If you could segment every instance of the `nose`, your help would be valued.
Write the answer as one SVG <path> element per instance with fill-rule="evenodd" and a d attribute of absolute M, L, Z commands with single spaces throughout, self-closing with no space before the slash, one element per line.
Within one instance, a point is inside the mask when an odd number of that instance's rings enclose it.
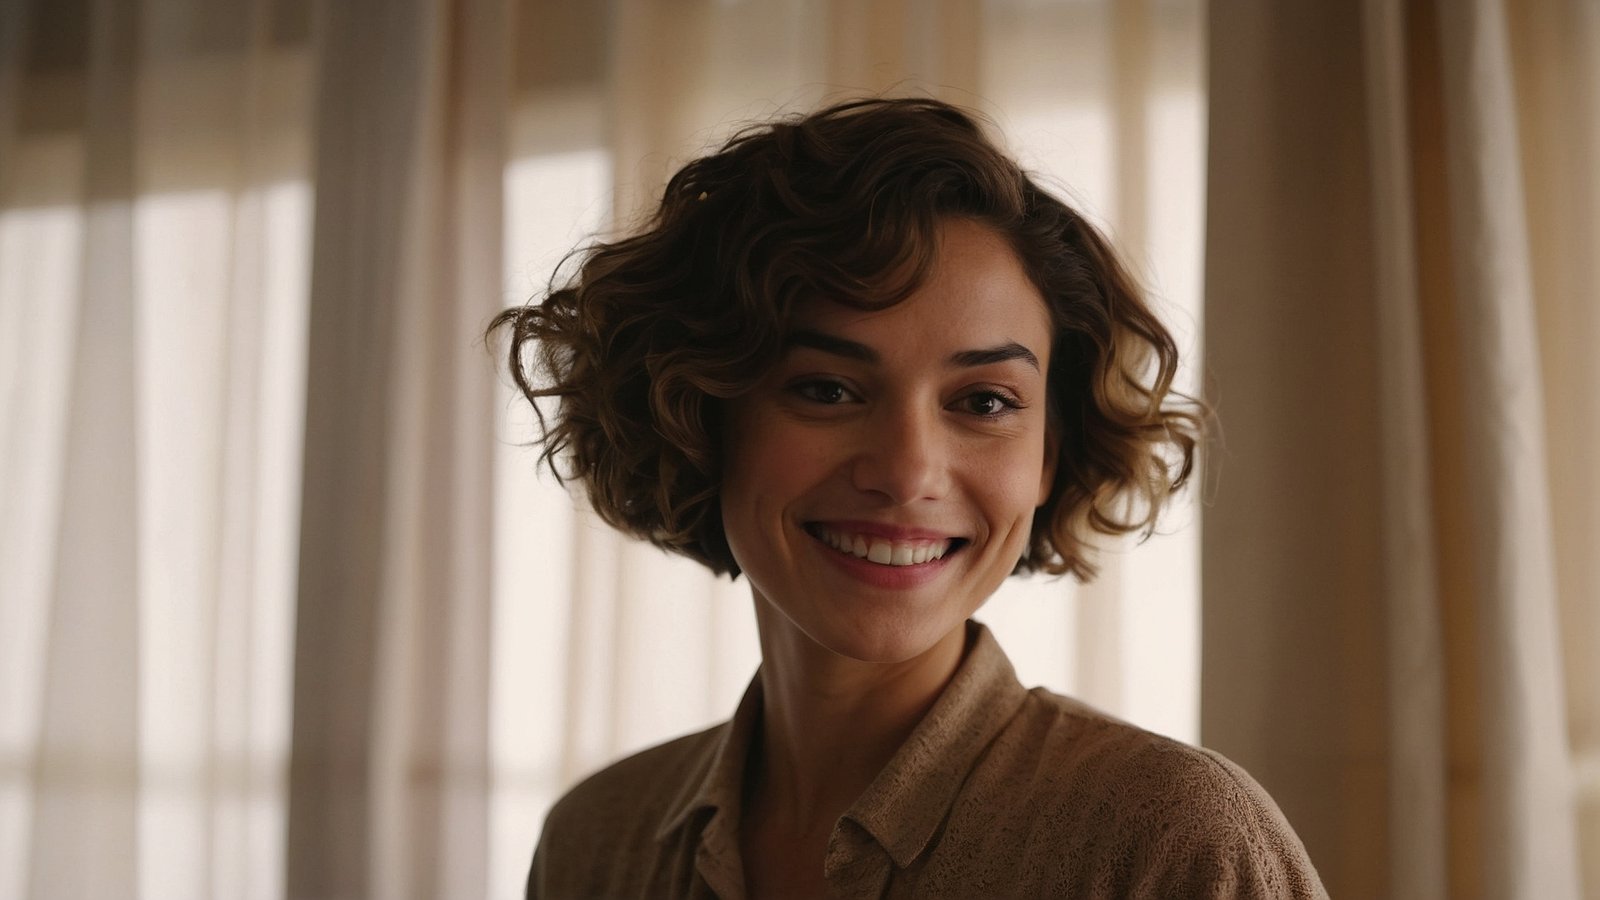
<path fill-rule="evenodd" d="M 851 472 L 852 483 L 860 491 L 881 495 L 896 505 L 905 505 L 920 499 L 938 498 L 945 493 L 949 479 L 950 448 L 946 446 L 937 410 L 922 410 L 909 405 L 886 405 L 869 416 L 861 433 Z"/>

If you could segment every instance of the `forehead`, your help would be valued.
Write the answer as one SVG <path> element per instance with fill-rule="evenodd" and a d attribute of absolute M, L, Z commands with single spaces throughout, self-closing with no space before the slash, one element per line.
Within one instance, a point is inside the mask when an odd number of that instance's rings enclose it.
<path fill-rule="evenodd" d="M 1006 239 L 991 227 L 966 219 L 949 219 L 941 225 L 932 266 L 917 289 L 902 302 L 880 310 L 861 310 L 838 303 L 817 301 L 800 304 L 794 313 L 794 327 L 836 334 L 869 343 L 888 356 L 903 351 L 963 349 L 1012 341 L 1023 344 L 1043 360 L 1050 346 L 1052 328 L 1048 306 Z"/>

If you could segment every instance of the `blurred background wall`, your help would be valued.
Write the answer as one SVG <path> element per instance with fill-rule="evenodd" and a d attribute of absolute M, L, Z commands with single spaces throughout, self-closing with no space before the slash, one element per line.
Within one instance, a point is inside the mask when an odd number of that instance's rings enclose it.
<path fill-rule="evenodd" d="M 575 779 L 624 753 L 727 717 L 758 661 L 747 590 L 615 537 L 533 465 L 532 426 L 480 336 L 496 309 L 537 297 L 568 249 L 627 228 L 675 168 L 745 124 L 859 93 L 931 94 L 985 112 L 1018 158 L 1114 234 L 1190 354 L 1184 382 L 1218 404 L 1223 428 L 1204 482 L 1145 544 L 1107 546 L 1097 582 L 1014 581 L 982 611 L 1023 676 L 1165 733 L 1218 748 L 1250 769 L 1281 802 L 1335 896 L 1600 898 L 1600 484 L 1589 462 L 1600 425 L 1596 146 L 1600 146 L 1600 13 L 1591 1 L 1280 5 L 1188 0 L 814 0 L 683 2 L 540 0 L 18 0 L 0 5 L 0 888 L 0 897 L 516 897 L 545 808 Z"/>

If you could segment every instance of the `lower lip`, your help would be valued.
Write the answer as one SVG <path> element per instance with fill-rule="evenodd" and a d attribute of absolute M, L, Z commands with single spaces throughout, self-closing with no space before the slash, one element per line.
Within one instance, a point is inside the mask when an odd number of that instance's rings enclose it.
<path fill-rule="evenodd" d="M 882 565 L 837 550 L 812 535 L 824 556 L 847 574 L 872 586 L 887 589 L 910 589 L 926 584 L 937 578 L 947 566 L 954 553 L 922 563 L 903 566 Z"/>

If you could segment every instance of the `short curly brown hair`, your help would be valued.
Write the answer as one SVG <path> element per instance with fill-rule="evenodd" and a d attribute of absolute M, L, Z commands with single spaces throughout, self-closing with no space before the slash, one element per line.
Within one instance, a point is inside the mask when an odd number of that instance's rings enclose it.
<path fill-rule="evenodd" d="M 509 368 L 516 385 L 538 413 L 545 461 L 560 479 L 580 482 L 598 515 L 621 530 L 735 576 L 739 571 L 723 533 L 719 499 L 724 404 L 754 387 L 777 360 L 795 303 L 820 296 L 861 309 L 891 306 L 914 291 L 931 267 L 939 222 L 952 216 L 976 220 L 1005 237 L 1049 306 L 1055 332 L 1047 381 L 1047 414 L 1058 436 L 1059 460 L 1048 499 L 1035 513 L 1030 544 L 1016 569 L 1092 578 L 1090 534 L 1149 533 L 1168 497 L 1189 479 L 1203 422 L 1203 405 L 1173 390 L 1178 348 L 1105 238 L 1077 212 L 1047 193 L 989 140 L 972 114 L 932 99 L 866 99 L 841 103 L 804 116 L 752 127 L 676 172 L 652 216 L 633 235 L 587 248 L 575 276 L 539 302 L 499 313 L 488 332 L 510 329 Z M 558 401 L 548 419 L 536 400 Z"/>

